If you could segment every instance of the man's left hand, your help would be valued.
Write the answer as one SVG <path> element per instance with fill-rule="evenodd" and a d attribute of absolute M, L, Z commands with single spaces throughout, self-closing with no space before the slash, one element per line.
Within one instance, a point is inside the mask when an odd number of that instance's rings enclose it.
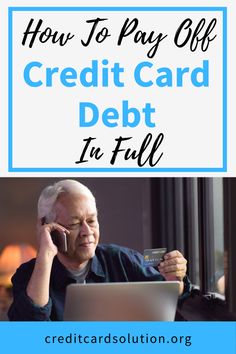
<path fill-rule="evenodd" d="M 178 281 L 182 282 L 186 274 L 187 268 L 186 263 L 187 265 L 187 261 L 183 256 L 178 250 L 175 250 L 168 253 L 164 255 L 164 261 L 161 262 L 158 267 L 159 271 L 164 278 L 168 281 Z"/>

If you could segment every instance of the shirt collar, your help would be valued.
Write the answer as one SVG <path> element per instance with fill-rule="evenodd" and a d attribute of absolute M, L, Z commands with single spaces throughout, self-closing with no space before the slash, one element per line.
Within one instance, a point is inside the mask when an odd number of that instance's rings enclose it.
<path fill-rule="evenodd" d="M 95 254 L 93 258 L 92 259 L 91 264 L 90 273 L 92 273 L 96 276 L 98 277 L 105 278 L 105 274 L 101 264 L 96 254 Z"/>
<path fill-rule="evenodd" d="M 51 275 L 51 281 L 55 287 L 59 288 L 63 288 L 69 284 L 75 282 L 75 280 L 73 276 L 62 264 L 57 257 L 55 257 L 53 263 L 53 265 Z M 93 280 L 95 276 L 95 278 L 105 278 L 105 274 L 101 264 L 96 254 L 95 254 L 91 261 L 90 266 L 90 270 L 87 277 L 88 278 Z"/>

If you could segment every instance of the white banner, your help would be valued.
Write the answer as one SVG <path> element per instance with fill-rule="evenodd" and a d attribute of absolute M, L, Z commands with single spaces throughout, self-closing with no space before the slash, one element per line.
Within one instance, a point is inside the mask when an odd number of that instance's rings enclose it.
<path fill-rule="evenodd" d="M 7 124 L 8 131 L 6 175 L 22 173 L 40 175 L 44 173 L 82 173 L 136 175 L 145 173 L 150 176 L 183 174 L 233 174 L 229 168 L 228 105 L 228 25 L 229 9 L 225 6 L 159 6 L 88 6 L 84 4 L 76 6 L 22 6 L 8 6 L 8 32 L 7 36 L 8 58 L 8 101 Z"/>

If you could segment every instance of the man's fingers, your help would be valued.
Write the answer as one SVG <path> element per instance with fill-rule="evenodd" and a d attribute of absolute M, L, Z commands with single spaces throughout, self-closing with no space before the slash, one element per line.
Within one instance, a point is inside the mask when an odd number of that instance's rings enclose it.
<path fill-rule="evenodd" d="M 165 273 L 169 273 L 181 271 L 185 271 L 186 273 L 186 264 L 176 264 L 174 265 L 164 266 L 160 267 L 162 266 L 159 267 L 160 271 L 163 271 Z"/>
<path fill-rule="evenodd" d="M 161 266 L 165 265 L 166 266 L 171 265 L 186 264 L 187 264 L 187 260 L 186 259 L 182 257 L 183 258 L 174 258 L 166 260 L 165 260 L 159 264 L 163 265 Z"/>
<path fill-rule="evenodd" d="M 43 225 L 41 219 L 38 219 L 37 224 L 37 228 L 43 230 L 43 229 L 49 232 L 50 233 L 54 230 L 58 230 L 60 232 L 64 232 L 68 234 L 70 233 L 69 230 L 68 230 L 63 226 L 59 224 L 54 222 L 48 223 L 44 223 Z"/>
<path fill-rule="evenodd" d="M 184 258 L 182 254 L 178 250 L 174 250 L 170 252 L 166 254 L 165 254 L 164 258 L 165 260 L 173 258 L 180 258 L 178 257 L 182 258 L 180 257 Z"/>

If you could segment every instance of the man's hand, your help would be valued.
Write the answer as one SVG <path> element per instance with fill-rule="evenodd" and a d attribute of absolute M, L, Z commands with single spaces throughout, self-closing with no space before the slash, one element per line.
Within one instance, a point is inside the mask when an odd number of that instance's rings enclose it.
<path fill-rule="evenodd" d="M 161 262 L 158 267 L 159 271 L 164 278 L 168 281 L 179 281 L 181 282 L 180 287 L 180 294 L 182 294 L 184 286 L 183 282 L 183 278 L 186 276 L 187 266 L 186 267 L 187 261 L 183 256 L 178 250 L 175 250 L 168 253 L 164 256 L 164 261 Z"/>
<path fill-rule="evenodd" d="M 45 254 L 45 252 L 53 257 L 56 255 L 58 251 L 57 248 L 53 242 L 51 236 L 51 232 L 55 230 L 58 230 L 59 232 L 69 234 L 68 230 L 62 226 L 56 223 L 52 223 L 46 224 L 48 223 L 42 223 L 42 220 L 38 220 L 37 227 L 37 238 L 39 246 L 39 253 L 41 253 Z"/>
<path fill-rule="evenodd" d="M 44 220 L 38 220 L 37 227 L 37 236 L 39 245 L 36 259 L 34 269 L 26 289 L 26 292 L 33 302 L 39 306 L 44 306 L 48 303 L 49 299 L 49 287 L 50 279 L 52 264 L 54 258 L 58 251 L 52 240 L 51 235 L 52 230 L 58 230 L 59 232 L 63 232 L 70 233 L 64 227 L 56 223 L 51 223 L 47 224 L 42 221 Z"/>

